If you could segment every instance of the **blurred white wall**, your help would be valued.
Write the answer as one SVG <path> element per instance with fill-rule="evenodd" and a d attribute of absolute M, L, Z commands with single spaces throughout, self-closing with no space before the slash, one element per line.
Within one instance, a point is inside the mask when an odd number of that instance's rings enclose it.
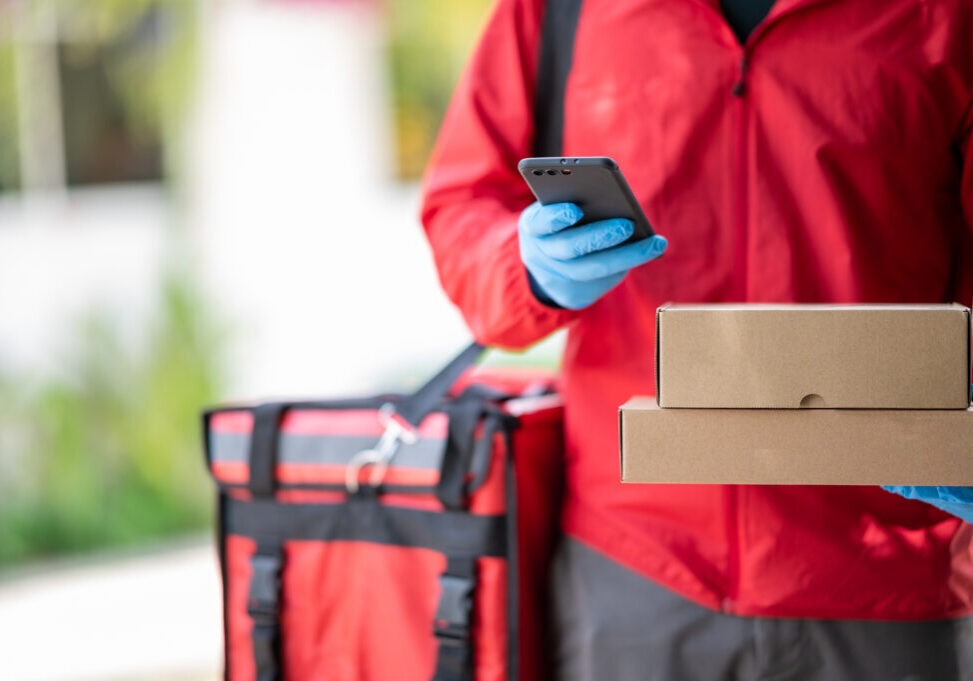
<path fill-rule="evenodd" d="M 131 186 L 117 189 L 94 189 L 34 194 L 23 198 L 6 197 L 0 204 L 0 367 L 39 374 L 57 370 L 71 348 L 80 318 L 97 308 L 118 319 L 121 331 L 130 344 L 138 344 L 158 293 L 157 287 L 166 254 L 166 233 L 172 222 L 165 196 L 157 186 Z"/>
<path fill-rule="evenodd" d="M 206 279 L 237 330 L 233 359 L 235 395 L 332 394 L 365 390 L 386 375 L 399 378 L 417 371 L 416 379 L 466 342 L 468 332 L 441 292 L 417 219 L 417 189 L 394 184 L 390 112 L 386 91 L 380 2 L 283 3 L 230 1 L 211 5 L 205 23 L 198 115 L 192 147 L 192 222 Z"/>

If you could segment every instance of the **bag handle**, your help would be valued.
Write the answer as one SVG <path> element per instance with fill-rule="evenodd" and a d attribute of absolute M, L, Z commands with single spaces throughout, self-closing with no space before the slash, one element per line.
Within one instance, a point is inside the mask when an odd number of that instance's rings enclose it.
<path fill-rule="evenodd" d="M 477 361 L 484 351 L 486 347 L 474 341 L 462 351 L 424 385 L 411 395 L 399 401 L 395 407 L 395 415 L 414 427 L 418 427 L 423 419 L 435 408 L 448 393 L 452 386 L 463 372 Z"/>

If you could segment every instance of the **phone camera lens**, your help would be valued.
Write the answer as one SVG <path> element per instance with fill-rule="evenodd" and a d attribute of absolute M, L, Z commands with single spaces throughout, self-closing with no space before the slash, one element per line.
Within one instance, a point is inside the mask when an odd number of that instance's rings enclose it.
<path fill-rule="evenodd" d="M 541 170 L 538 170 L 536 169 L 532 171 L 535 176 L 540 176 L 544 174 L 545 173 Z"/>
<path fill-rule="evenodd" d="M 547 172 L 548 175 L 556 175 L 557 173 L 557 171 L 552 169 L 547 170 Z"/>
<path fill-rule="evenodd" d="M 563 165 L 567 164 L 567 159 L 562 158 L 560 161 L 561 165 Z"/>
<path fill-rule="evenodd" d="M 579 165 L 580 163 L 580 159 L 575 159 L 574 162 L 575 165 Z"/>
<path fill-rule="evenodd" d="M 562 174 L 567 175 L 571 174 L 573 172 L 569 169 L 562 169 Z"/>

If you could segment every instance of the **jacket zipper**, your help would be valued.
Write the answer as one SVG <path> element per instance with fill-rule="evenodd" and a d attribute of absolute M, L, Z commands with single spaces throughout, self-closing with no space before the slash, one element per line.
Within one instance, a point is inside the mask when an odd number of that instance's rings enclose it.
<path fill-rule="evenodd" d="M 748 202 L 747 147 L 748 103 L 746 79 L 750 56 L 745 46 L 740 58 L 740 67 L 738 79 L 734 84 L 731 91 L 737 102 L 738 116 L 737 159 L 736 207 L 737 239 L 737 254 L 736 263 L 739 285 L 738 302 L 747 302 L 747 265 L 748 233 L 747 229 L 748 217 Z"/>
<path fill-rule="evenodd" d="M 740 69 L 738 78 L 731 91 L 734 97 L 741 98 L 745 93 L 746 84 L 745 81 L 749 58 L 748 52 L 744 52 L 740 59 Z"/>
<path fill-rule="evenodd" d="M 747 288 L 748 208 L 747 141 L 748 110 L 746 77 L 749 64 L 749 55 L 745 48 L 740 57 L 740 68 L 738 78 L 732 87 L 731 92 L 736 101 L 738 118 L 737 157 L 737 180 L 735 190 L 736 201 L 737 245 L 736 269 L 739 283 L 738 300 L 744 303 L 747 299 Z M 727 541 L 727 559 L 726 582 L 721 608 L 723 612 L 734 613 L 735 603 L 739 595 L 740 559 L 739 523 L 739 487 L 729 484 L 725 489 L 725 522 Z"/>

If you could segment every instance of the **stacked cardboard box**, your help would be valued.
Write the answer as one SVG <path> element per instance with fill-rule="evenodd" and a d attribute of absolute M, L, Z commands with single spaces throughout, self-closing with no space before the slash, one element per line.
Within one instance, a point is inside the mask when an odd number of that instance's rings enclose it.
<path fill-rule="evenodd" d="M 973 485 L 973 412 L 970 408 L 970 309 L 959 305 L 725 305 L 687 306 L 668 305 L 658 309 L 656 358 L 657 398 L 636 396 L 619 409 L 622 482 L 761 484 L 896 484 Z"/>

